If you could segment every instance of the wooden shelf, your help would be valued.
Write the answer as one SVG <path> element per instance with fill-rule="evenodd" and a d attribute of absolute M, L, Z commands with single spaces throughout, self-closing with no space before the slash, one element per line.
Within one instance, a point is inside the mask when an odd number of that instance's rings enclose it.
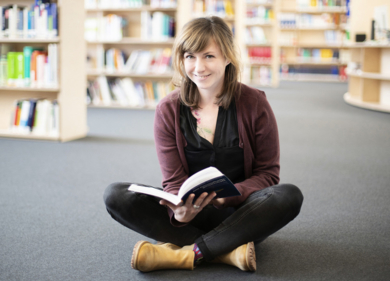
<path fill-rule="evenodd" d="M 102 75 L 108 77 L 122 77 L 141 78 L 149 78 L 158 79 L 162 78 L 163 79 L 167 79 L 172 78 L 173 74 L 174 73 L 168 73 L 160 74 L 156 73 L 142 74 L 131 73 L 121 72 L 113 72 L 94 70 L 88 70 L 87 72 L 87 76 L 100 76 Z"/>
<path fill-rule="evenodd" d="M 53 38 L 0 38 L 0 43 L 59 43 L 60 41 L 60 37 L 57 37 Z"/>
<path fill-rule="evenodd" d="M 245 25 L 248 26 L 256 26 L 267 27 L 271 27 L 275 25 L 275 23 L 273 22 L 246 22 Z"/>
<path fill-rule="evenodd" d="M 329 44 L 323 43 L 325 44 L 305 44 L 289 45 L 285 45 L 285 44 L 279 46 L 282 48 L 339 48 L 347 48 L 341 44 Z"/>
<path fill-rule="evenodd" d="M 148 110 L 153 111 L 157 108 L 155 107 L 148 106 L 142 107 L 134 107 L 130 106 L 114 105 L 88 105 L 88 108 L 96 108 L 113 109 L 123 109 L 140 110 Z"/>
<path fill-rule="evenodd" d="M 298 59 L 296 60 L 292 60 L 282 61 L 281 64 L 301 65 L 345 65 L 348 63 L 342 63 L 339 61 L 317 61 L 312 59 L 306 60 L 302 59 Z"/>
<path fill-rule="evenodd" d="M 42 140 L 59 141 L 60 139 L 60 137 L 59 136 L 41 135 L 37 135 L 30 133 L 17 133 L 10 130 L 0 130 L 0 137 L 13 138 L 25 139 Z"/>
<path fill-rule="evenodd" d="M 0 86 L 0 91 L 23 91 L 40 92 L 58 92 L 60 91 L 60 87 L 48 88 L 50 87 L 45 88 L 41 88 L 25 87 L 16 87 Z"/>
<path fill-rule="evenodd" d="M 270 43 L 246 43 L 245 45 L 248 47 L 270 47 L 273 45 Z"/>
<path fill-rule="evenodd" d="M 390 81 L 390 74 L 386 74 L 388 75 L 377 73 L 363 72 L 359 73 L 353 72 L 347 74 L 351 77 L 357 77 L 371 79 L 379 80 Z"/>
<path fill-rule="evenodd" d="M 132 38 L 128 37 L 118 41 L 104 40 L 88 41 L 87 39 L 87 43 L 92 44 L 123 44 L 142 45 L 171 45 L 174 43 L 174 39 L 169 39 L 161 41 L 162 40 L 157 41 L 153 41 L 153 39 L 148 39 Z"/>
<path fill-rule="evenodd" d="M 283 31 L 319 31 L 334 30 L 338 30 L 339 28 L 335 26 L 330 26 L 326 27 L 290 27 L 292 28 L 286 27 L 281 27 L 280 30 Z"/>
<path fill-rule="evenodd" d="M 299 74 L 285 75 L 281 74 L 281 80 L 286 81 L 301 81 L 320 82 L 346 82 L 340 80 L 339 76 L 335 75 L 319 74 Z"/>
<path fill-rule="evenodd" d="M 345 7 L 324 7 L 322 8 L 305 8 L 287 9 L 281 9 L 281 12 L 288 13 L 311 13 L 315 14 L 319 13 L 345 13 L 347 12 L 347 8 Z"/>
<path fill-rule="evenodd" d="M 390 113 L 390 105 L 383 105 L 379 103 L 371 102 L 364 102 L 356 98 L 353 98 L 348 92 L 346 93 L 345 93 L 343 97 L 345 102 L 351 105 L 362 108 L 371 110 L 385 112 Z"/>
<path fill-rule="evenodd" d="M 86 9 L 86 12 L 114 12 L 112 13 L 119 12 L 134 12 L 153 11 L 172 12 L 176 12 L 177 10 L 177 8 L 165 8 L 146 6 L 142 6 L 144 7 L 125 8 L 90 8 Z"/>
<path fill-rule="evenodd" d="M 345 44 L 344 47 L 349 48 L 390 48 L 390 43 L 386 43 L 380 44 L 376 42 L 372 42 L 371 41 L 367 42 L 358 43 L 350 44 Z"/>

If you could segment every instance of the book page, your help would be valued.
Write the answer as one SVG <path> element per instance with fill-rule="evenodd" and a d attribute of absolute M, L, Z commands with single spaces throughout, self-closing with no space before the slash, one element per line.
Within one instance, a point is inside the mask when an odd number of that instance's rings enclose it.
<path fill-rule="evenodd" d="M 164 191 L 149 187 L 141 186 L 134 184 L 133 184 L 129 186 L 128 190 L 149 195 L 167 200 L 176 205 L 177 205 L 181 202 L 181 198 L 180 197 Z"/>
<path fill-rule="evenodd" d="M 219 170 L 213 167 L 209 167 L 207 168 L 202 170 L 196 173 L 190 177 L 184 182 L 179 191 L 178 196 L 178 197 L 182 198 L 182 196 L 188 192 L 191 189 L 199 184 L 204 182 L 210 179 L 223 175 Z"/>

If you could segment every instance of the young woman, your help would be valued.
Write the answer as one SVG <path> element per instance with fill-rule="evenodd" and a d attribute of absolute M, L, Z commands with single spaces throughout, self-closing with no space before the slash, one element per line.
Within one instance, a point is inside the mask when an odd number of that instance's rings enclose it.
<path fill-rule="evenodd" d="M 186 24 L 174 43 L 173 62 L 176 73 L 174 80 L 178 88 L 158 103 L 155 115 L 154 133 L 157 153 L 163 177 L 162 184 L 165 191 L 176 195 L 182 183 L 191 175 L 212 165 L 230 178 L 242 195 L 223 199 L 214 199 L 215 193 L 205 193 L 195 200 L 193 195 L 177 206 L 154 197 L 128 191 L 129 183 L 114 183 L 107 188 L 104 197 L 107 209 L 113 218 L 125 226 L 160 243 L 154 244 L 141 240 L 134 247 L 131 264 L 133 268 L 145 272 L 160 269 L 192 269 L 202 261 L 211 261 L 229 264 L 246 271 L 256 271 L 255 244 L 262 241 L 291 221 L 299 214 L 303 199 L 302 193 L 296 186 L 289 184 L 279 184 L 279 144 L 276 120 L 264 92 L 239 83 L 240 66 L 231 31 L 221 18 L 216 17 L 196 18 Z"/>

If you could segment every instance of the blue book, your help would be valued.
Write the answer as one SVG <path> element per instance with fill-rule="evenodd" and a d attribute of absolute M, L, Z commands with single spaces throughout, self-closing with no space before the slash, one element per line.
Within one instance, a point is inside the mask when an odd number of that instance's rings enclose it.
<path fill-rule="evenodd" d="M 52 33 L 54 37 L 58 35 L 58 20 L 57 9 L 57 5 L 56 3 L 52 3 L 51 5 L 50 3 L 50 13 L 52 17 L 53 26 L 53 30 Z"/>
<path fill-rule="evenodd" d="M 194 201 L 202 194 L 205 192 L 209 193 L 214 192 L 217 194 L 215 198 L 223 198 L 235 196 L 240 196 L 241 194 L 230 180 L 215 167 L 209 167 L 194 174 L 185 181 L 180 188 L 177 196 L 152 187 L 136 184 L 131 184 L 127 190 L 131 191 L 151 195 L 168 201 L 176 205 L 183 201 L 184 204 L 190 194 L 195 194 Z"/>
<path fill-rule="evenodd" d="M 37 101 L 36 99 L 31 99 L 30 102 L 30 108 L 28 117 L 27 126 L 30 127 L 30 131 L 31 131 L 34 123 L 35 113 L 35 112 Z"/>

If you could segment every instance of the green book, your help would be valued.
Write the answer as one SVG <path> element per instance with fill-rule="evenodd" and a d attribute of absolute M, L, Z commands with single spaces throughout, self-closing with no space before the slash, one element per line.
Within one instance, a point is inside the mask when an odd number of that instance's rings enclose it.
<path fill-rule="evenodd" d="M 16 62 L 16 52 L 8 52 L 7 57 L 7 77 L 8 85 L 12 86 L 15 84 L 16 74 L 16 68 L 15 70 Z"/>
<path fill-rule="evenodd" d="M 15 81 L 17 86 L 24 86 L 24 53 L 22 52 L 16 52 L 16 59 L 15 63 L 16 63 L 15 67 L 16 77 L 16 81 Z"/>
<path fill-rule="evenodd" d="M 24 59 L 24 77 L 25 85 L 30 85 L 30 76 L 31 60 L 31 56 L 33 51 L 33 47 L 29 46 L 25 46 L 23 49 Z"/>

